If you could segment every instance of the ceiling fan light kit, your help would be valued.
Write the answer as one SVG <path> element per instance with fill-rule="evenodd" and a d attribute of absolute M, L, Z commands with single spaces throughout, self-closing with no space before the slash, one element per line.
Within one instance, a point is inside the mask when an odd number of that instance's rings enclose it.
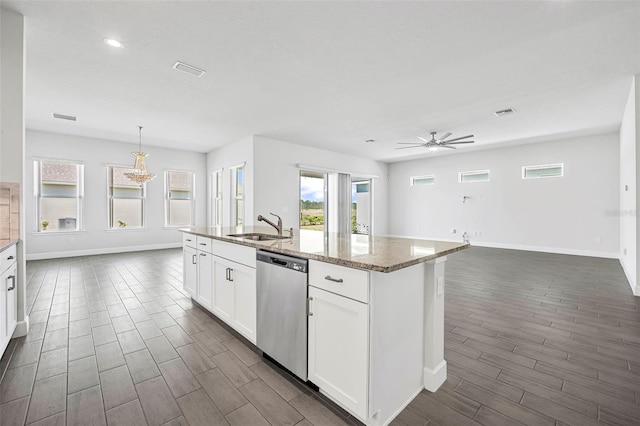
<path fill-rule="evenodd" d="M 398 147 L 395 149 L 405 149 L 421 147 L 426 148 L 430 151 L 435 151 L 439 148 L 457 149 L 455 147 L 449 145 L 466 144 L 474 143 L 476 141 L 470 140 L 464 140 L 475 136 L 473 135 L 468 135 L 452 139 L 447 139 L 453 134 L 447 133 L 436 139 L 436 132 L 430 132 L 431 138 L 429 140 L 419 136 L 418 137 L 422 142 L 411 143 L 407 142 L 406 143 L 400 142 L 399 145 L 411 145 L 404 147 Z"/>

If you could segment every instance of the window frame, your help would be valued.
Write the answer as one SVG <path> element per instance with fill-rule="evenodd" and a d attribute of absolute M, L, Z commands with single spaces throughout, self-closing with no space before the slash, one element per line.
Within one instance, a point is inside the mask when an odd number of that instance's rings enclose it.
<path fill-rule="evenodd" d="M 164 193 L 165 203 L 164 214 L 165 218 L 163 227 L 172 229 L 196 226 L 195 225 L 196 185 L 195 180 L 195 171 L 191 170 L 169 169 L 164 169 Z M 170 173 L 191 173 L 191 198 L 189 198 L 190 202 L 190 224 L 186 225 L 170 225 L 170 200 L 171 202 L 170 194 Z"/>
<path fill-rule="evenodd" d="M 212 227 L 222 226 L 223 216 L 223 206 L 224 208 L 223 196 L 224 192 L 223 187 L 223 173 L 224 169 L 221 168 L 210 173 L 211 192 L 210 193 L 210 223 Z M 218 202 L 220 205 L 220 214 L 218 214 Z"/>
<path fill-rule="evenodd" d="M 146 208 L 147 188 L 146 183 L 141 184 L 142 193 L 142 197 L 128 197 L 126 198 L 113 196 L 112 177 L 112 169 L 115 168 L 131 170 L 134 168 L 128 166 L 113 164 L 106 165 L 107 179 L 106 183 L 107 187 L 107 231 L 114 231 L 138 230 L 147 228 L 146 217 Z M 142 201 L 141 222 L 141 226 L 135 227 L 124 227 L 114 226 L 112 217 L 113 211 L 113 199 L 139 199 Z"/>
<path fill-rule="evenodd" d="M 246 205 L 245 201 L 246 185 L 246 169 L 245 167 L 246 163 L 242 163 L 229 168 L 230 172 L 231 196 L 231 220 L 230 224 L 234 227 L 242 226 L 246 226 Z M 242 194 L 239 196 L 237 192 L 237 176 L 238 170 L 242 170 L 242 183 L 243 187 Z M 243 211 L 242 218 L 242 223 L 238 223 L 238 212 L 237 205 L 239 200 L 242 200 Z"/>
<path fill-rule="evenodd" d="M 485 169 L 481 170 L 476 170 L 462 171 L 458 173 L 458 183 L 464 184 L 475 183 L 479 183 L 490 182 L 490 169 Z M 485 180 L 462 181 L 463 176 L 468 175 L 481 175 L 485 174 L 487 175 L 487 179 Z"/>
<path fill-rule="evenodd" d="M 84 224 L 84 171 L 85 163 L 82 161 L 51 158 L 36 158 L 33 158 L 33 185 L 35 205 L 34 212 L 33 233 L 37 235 L 53 235 L 67 233 L 77 233 L 85 231 Z M 41 198 L 61 198 L 76 199 L 76 228 L 68 230 L 49 230 L 45 231 L 41 229 L 41 223 L 40 219 L 41 209 Z M 42 195 L 42 163 L 54 163 L 70 165 L 75 165 L 77 169 L 76 174 L 76 193 L 74 197 L 66 196 L 58 196 L 54 197 Z"/>
<path fill-rule="evenodd" d="M 557 163 L 534 165 L 522 166 L 522 179 L 525 180 L 546 179 L 549 178 L 557 178 L 564 177 L 565 168 L 563 162 Z M 549 168 L 560 168 L 560 175 L 536 176 L 526 177 L 526 170 L 537 170 L 546 169 Z"/>
<path fill-rule="evenodd" d="M 410 176 L 410 186 L 414 187 L 415 186 L 429 186 L 434 185 L 436 184 L 436 180 L 435 175 L 432 174 L 430 175 Z M 432 182 L 428 183 L 416 183 L 417 179 L 418 181 L 420 179 L 432 179 Z"/>

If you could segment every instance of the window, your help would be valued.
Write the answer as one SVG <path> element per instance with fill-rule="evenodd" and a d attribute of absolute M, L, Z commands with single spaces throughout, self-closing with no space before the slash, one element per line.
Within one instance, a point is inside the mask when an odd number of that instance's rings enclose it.
<path fill-rule="evenodd" d="M 371 179 L 362 178 L 364 179 L 352 177 L 351 181 L 352 191 L 351 228 L 351 234 L 369 234 L 371 229 L 371 197 L 372 193 L 371 189 L 372 183 Z"/>
<path fill-rule="evenodd" d="M 233 205 L 232 209 L 233 213 L 233 217 L 232 226 L 240 226 L 244 225 L 244 165 L 231 168 L 232 190 L 232 199 Z"/>
<path fill-rule="evenodd" d="M 212 173 L 212 206 L 211 213 L 212 217 L 211 222 L 212 226 L 222 226 L 222 201 L 223 197 L 222 180 L 222 169 Z"/>
<path fill-rule="evenodd" d="M 303 230 L 325 231 L 326 205 L 327 180 L 324 173 L 307 171 L 300 171 L 300 219 L 299 228 Z"/>
<path fill-rule="evenodd" d="M 143 184 L 136 184 L 126 177 L 125 174 L 134 170 L 129 168 L 114 166 L 107 167 L 108 179 L 108 227 L 111 229 L 140 228 L 144 226 L 144 205 L 146 194 L 146 186 Z"/>
<path fill-rule="evenodd" d="M 564 177 L 564 163 L 558 163 L 556 164 L 539 165 L 527 166 L 522 166 L 522 179 L 535 179 L 555 177 Z"/>
<path fill-rule="evenodd" d="M 166 200 L 165 225 L 169 227 L 190 226 L 194 223 L 193 217 L 194 213 L 194 173 L 187 171 L 166 171 L 165 176 Z"/>
<path fill-rule="evenodd" d="M 433 175 L 428 175 L 424 176 L 414 176 L 410 178 L 410 185 L 413 186 L 427 185 L 431 185 L 435 184 L 435 176 Z"/>
<path fill-rule="evenodd" d="M 79 163 L 42 160 L 36 160 L 34 164 L 34 190 L 36 198 L 36 219 L 35 228 L 36 232 L 46 232 L 77 231 L 82 229 L 83 193 L 83 174 L 84 166 Z"/>
<path fill-rule="evenodd" d="M 459 183 L 468 183 L 485 182 L 489 182 L 489 176 L 490 170 L 479 170 L 477 171 L 468 171 L 459 173 Z"/>

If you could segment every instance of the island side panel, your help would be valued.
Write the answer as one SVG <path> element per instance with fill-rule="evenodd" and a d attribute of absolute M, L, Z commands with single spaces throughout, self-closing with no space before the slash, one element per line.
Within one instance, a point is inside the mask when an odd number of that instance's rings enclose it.
<path fill-rule="evenodd" d="M 447 374 L 447 365 L 444 358 L 444 281 L 446 256 L 425 263 L 424 286 L 424 388 L 434 393 L 446 380 Z"/>
<path fill-rule="evenodd" d="M 386 425 L 408 405 L 423 388 L 424 312 L 424 283 L 425 271 L 424 264 L 419 264 L 390 273 L 370 272 L 370 339 L 371 343 L 370 362 L 370 391 L 369 418 L 366 424 L 375 425 Z"/>

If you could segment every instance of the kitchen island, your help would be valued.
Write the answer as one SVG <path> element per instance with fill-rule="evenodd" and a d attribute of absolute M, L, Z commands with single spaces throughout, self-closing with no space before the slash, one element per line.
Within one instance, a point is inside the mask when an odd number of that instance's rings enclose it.
<path fill-rule="evenodd" d="M 444 277 L 446 256 L 467 247 L 467 243 L 459 243 L 406 238 L 358 235 L 343 235 L 313 231 L 303 231 L 291 238 L 260 241 L 229 235 L 252 233 L 274 234 L 274 229 L 264 227 L 183 229 L 184 263 L 184 287 L 194 300 L 224 321 L 255 345 L 256 341 L 256 249 L 308 259 L 308 381 L 318 386 L 321 392 L 363 422 L 370 425 L 386 425 L 404 409 L 423 388 L 435 392 L 446 379 L 446 362 L 444 358 Z"/>

